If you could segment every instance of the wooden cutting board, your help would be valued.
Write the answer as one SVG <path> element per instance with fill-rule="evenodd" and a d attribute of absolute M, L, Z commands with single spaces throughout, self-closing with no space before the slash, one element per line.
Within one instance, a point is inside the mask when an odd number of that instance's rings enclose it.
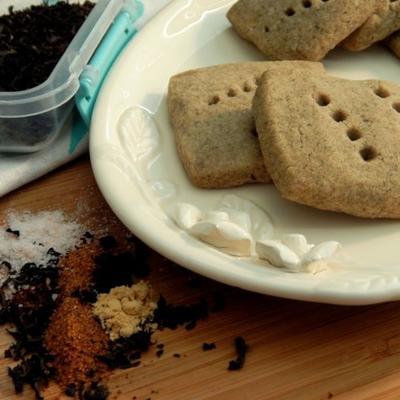
<path fill-rule="evenodd" d="M 163 356 L 157 358 L 155 345 L 145 356 L 140 367 L 114 372 L 110 378 L 111 399 L 129 400 L 269 400 L 364 399 L 379 400 L 400 399 L 400 303 L 363 307 L 342 307 L 298 302 L 258 295 L 222 285 L 197 276 L 154 253 L 150 261 L 152 271 L 149 280 L 170 302 L 187 303 L 203 297 L 211 298 L 215 292 L 223 293 L 226 305 L 223 311 L 212 314 L 208 320 L 199 323 L 194 330 L 176 329 L 157 333 L 156 340 L 166 346 Z M 0 200 L 0 220 L 8 209 L 37 211 L 47 209 L 61 209 L 68 213 L 79 214 L 82 221 L 90 224 L 111 226 L 114 233 L 124 229 L 110 211 L 96 186 L 86 157 Z M 0 358 L 0 400 L 34 399 L 32 392 L 26 389 L 22 396 L 16 396 L 7 374 L 8 359 Z M 233 341 L 236 336 L 242 336 L 251 347 L 244 368 L 240 371 L 227 371 L 228 362 L 235 357 Z M 11 340 L 4 326 L 0 332 L 0 355 L 4 353 Z M 45 399 L 64 399 L 54 383 L 45 392 Z M 215 342 L 216 350 L 204 352 L 201 345 L 205 342 Z"/>

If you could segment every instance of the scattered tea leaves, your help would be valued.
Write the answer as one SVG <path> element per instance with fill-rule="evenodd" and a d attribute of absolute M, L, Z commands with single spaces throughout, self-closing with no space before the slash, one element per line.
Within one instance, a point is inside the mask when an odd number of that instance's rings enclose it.
<path fill-rule="evenodd" d="M 189 305 L 174 305 L 168 304 L 164 298 L 160 296 L 157 309 L 154 314 L 154 320 L 158 325 L 160 329 L 164 328 L 175 329 L 181 325 L 186 325 L 185 327 L 189 330 L 194 328 L 198 320 L 205 320 L 208 316 L 208 304 L 206 300 L 202 299 L 197 303 Z"/>

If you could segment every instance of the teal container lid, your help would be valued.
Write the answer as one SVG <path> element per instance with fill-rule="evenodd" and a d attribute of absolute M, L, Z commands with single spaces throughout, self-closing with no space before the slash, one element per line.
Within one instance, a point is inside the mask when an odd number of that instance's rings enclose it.
<path fill-rule="evenodd" d="M 88 65 L 84 69 L 80 77 L 80 87 L 76 97 L 76 104 L 79 111 L 86 124 L 89 125 L 94 106 L 99 92 L 104 81 L 111 67 L 116 59 L 129 41 L 137 32 L 135 26 L 135 22 L 143 15 L 143 6 L 141 2 L 135 0 L 125 1 L 125 4 L 109 29 Z"/>

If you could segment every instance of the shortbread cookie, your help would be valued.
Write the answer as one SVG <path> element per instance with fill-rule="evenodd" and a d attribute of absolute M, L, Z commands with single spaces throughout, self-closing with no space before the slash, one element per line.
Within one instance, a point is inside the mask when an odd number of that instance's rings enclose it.
<path fill-rule="evenodd" d="M 184 167 L 192 183 L 202 188 L 220 188 L 236 186 L 252 182 L 270 182 L 270 178 L 265 168 L 259 145 L 251 110 L 251 105 L 257 84 L 263 72 L 273 66 L 285 65 L 289 62 L 276 63 L 268 62 L 249 62 L 216 66 L 187 71 L 171 78 L 168 95 L 168 106 L 170 118 L 175 134 L 177 148 Z M 290 63 L 303 68 L 319 70 L 323 68 L 320 63 L 297 62 Z"/>
<path fill-rule="evenodd" d="M 373 15 L 369 17 L 367 21 L 344 41 L 341 45 L 346 49 L 354 51 L 360 51 L 369 47 L 373 44 L 386 38 L 394 32 L 400 29 L 400 0 L 381 0 L 379 8 Z"/>
<path fill-rule="evenodd" d="M 400 58 L 400 31 L 397 31 L 388 38 L 385 41 L 386 46 L 399 58 Z"/>
<path fill-rule="evenodd" d="M 229 11 L 227 16 L 233 26 L 240 36 L 256 45 L 265 55 L 274 60 L 321 60 L 332 49 L 366 21 L 373 13 L 381 0 L 260 0 L 239 0 Z"/>
<path fill-rule="evenodd" d="M 277 188 L 284 198 L 321 209 L 337 211 L 368 218 L 400 218 L 400 87 L 392 83 L 374 80 L 366 81 L 352 81 L 332 77 L 320 72 L 305 76 L 294 69 L 283 68 L 273 70 L 263 76 L 254 98 L 253 109 L 261 147 L 266 165 Z"/>

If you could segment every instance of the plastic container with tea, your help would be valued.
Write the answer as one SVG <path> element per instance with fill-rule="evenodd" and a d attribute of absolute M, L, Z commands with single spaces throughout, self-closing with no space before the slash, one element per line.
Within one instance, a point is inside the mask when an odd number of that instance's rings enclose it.
<path fill-rule="evenodd" d="M 75 104 L 75 97 L 80 87 L 80 77 L 83 72 L 94 70 L 88 64 L 96 50 L 119 14 L 134 7 L 136 0 L 99 0 L 92 3 L 83 1 L 21 0 L 1 0 L 0 5 L 0 152 L 33 152 L 42 149 L 56 138 Z"/>

